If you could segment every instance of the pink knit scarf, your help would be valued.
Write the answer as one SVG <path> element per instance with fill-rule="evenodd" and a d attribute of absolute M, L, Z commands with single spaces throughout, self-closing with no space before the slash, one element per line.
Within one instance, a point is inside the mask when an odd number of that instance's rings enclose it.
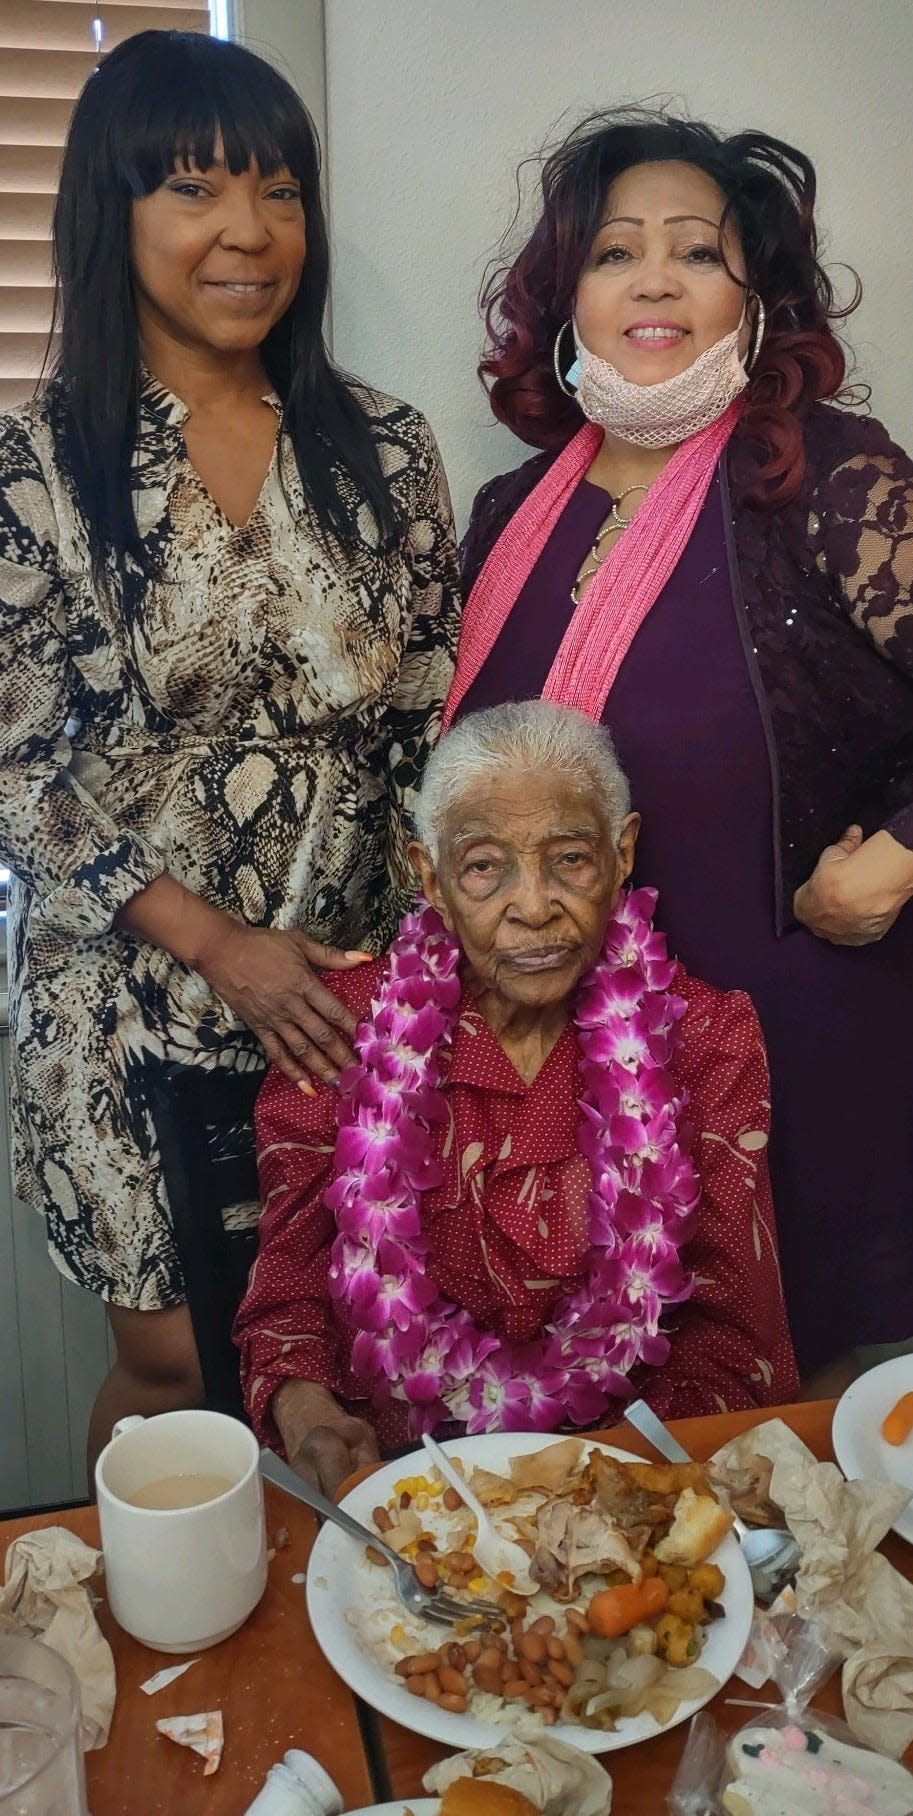
<path fill-rule="evenodd" d="M 724 448 L 739 417 L 740 405 L 734 402 L 719 419 L 681 444 L 650 488 L 632 522 L 599 567 L 574 612 L 545 683 L 542 697 L 579 710 L 599 721 L 624 658 L 640 626 L 670 578 L 691 535 Z M 602 445 L 603 429 L 588 423 L 578 432 L 510 520 L 487 557 L 464 608 L 456 670 L 444 714 L 445 731 L 484 664 L 572 494 Z"/>

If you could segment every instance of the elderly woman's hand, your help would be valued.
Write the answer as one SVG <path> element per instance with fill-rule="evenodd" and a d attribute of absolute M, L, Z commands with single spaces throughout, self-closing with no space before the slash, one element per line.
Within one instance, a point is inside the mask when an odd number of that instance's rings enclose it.
<path fill-rule="evenodd" d="M 257 928 L 221 917 L 214 936 L 200 954 L 196 966 L 217 995 L 242 1019 L 260 1041 L 268 1059 L 298 1084 L 311 1072 L 325 1083 L 335 1083 L 340 1071 L 353 1060 L 346 1038 L 354 1033 L 355 1019 L 317 977 L 314 968 L 347 969 L 365 961 L 369 954 L 345 953 L 316 941 L 299 931 Z"/>
<path fill-rule="evenodd" d="M 347 1413 L 324 1387 L 309 1381 L 287 1380 L 272 1398 L 271 1410 L 285 1447 L 288 1461 L 298 1474 L 329 1498 L 333 1497 L 342 1481 L 356 1470 L 379 1460 L 377 1441 L 373 1428 L 364 1420 Z"/>
<path fill-rule="evenodd" d="M 840 945 L 864 945 L 881 940 L 890 929 L 906 902 L 913 896 L 913 854 L 883 829 L 865 840 L 861 827 L 854 825 L 848 828 L 837 843 L 825 848 L 810 879 L 795 892 L 794 909 L 795 917 L 819 937 Z"/>

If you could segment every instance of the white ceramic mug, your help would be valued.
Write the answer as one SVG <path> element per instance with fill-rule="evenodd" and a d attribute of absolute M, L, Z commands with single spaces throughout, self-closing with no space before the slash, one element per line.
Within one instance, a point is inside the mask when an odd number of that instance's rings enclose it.
<path fill-rule="evenodd" d="M 96 1485 L 108 1602 L 118 1624 L 143 1643 L 162 1652 L 189 1653 L 214 1645 L 238 1629 L 259 1602 L 267 1580 L 266 1539 L 258 1444 L 248 1427 L 225 1415 L 205 1410 L 189 1410 L 121 1420 L 96 1465 Z M 132 1505 L 130 1497 L 166 1477 L 182 1474 L 207 1474 L 226 1478 L 232 1485 L 216 1498 L 191 1507 L 152 1509 Z"/>

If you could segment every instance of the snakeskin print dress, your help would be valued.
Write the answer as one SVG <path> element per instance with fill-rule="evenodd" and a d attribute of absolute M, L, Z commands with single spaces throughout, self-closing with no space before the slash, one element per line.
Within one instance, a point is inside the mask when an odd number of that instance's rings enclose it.
<path fill-rule="evenodd" d="M 373 517 L 352 498 L 359 536 L 346 550 L 322 543 L 308 509 L 292 452 L 282 435 L 253 514 L 238 528 L 219 510 L 189 461 L 182 432 L 187 407 L 149 379 L 144 387 L 133 487 L 138 526 L 164 577 L 150 582 L 129 560 L 104 590 L 93 586 L 85 525 L 55 457 L 47 399 L 0 418 L 0 857 L 11 869 L 9 941 L 13 1156 L 16 1190 L 46 1216 L 51 1255 L 63 1274 L 114 1304 L 152 1311 L 182 1302 L 183 1289 L 142 1078 L 156 1059 L 247 1070 L 264 1064 L 256 1039 L 185 965 L 114 926 L 118 909 L 165 870 L 205 899 L 252 924 L 301 928 L 342 948 L 384 949 L 411 893 L 405 853 L 411 795 L 434 737 L 451 675 L 458 611 L 458 585 L 449 498 L 433 436 L 413 408 L 360 390 L 406 529 L 393 553 L 378 552 Z"/>

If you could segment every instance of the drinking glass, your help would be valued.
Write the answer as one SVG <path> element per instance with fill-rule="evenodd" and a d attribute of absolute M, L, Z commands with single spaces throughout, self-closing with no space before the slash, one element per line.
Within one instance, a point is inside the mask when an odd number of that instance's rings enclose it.
<path fill-rule="evenodd" d="M 87 1816 L 79 1692 L 76 1678 L 67 1661 L 38 1641 L 0 1633 L 0 1816 Z"/>

